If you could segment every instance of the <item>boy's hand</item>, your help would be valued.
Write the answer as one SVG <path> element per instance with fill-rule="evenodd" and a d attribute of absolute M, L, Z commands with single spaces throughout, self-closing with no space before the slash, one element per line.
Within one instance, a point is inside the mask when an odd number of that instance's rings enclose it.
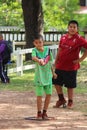
<path fill-rule="evenodd" d="M 45 63 L 43 59 L 39 59 L 39 64 L 41 65 L 45 65 Z"/>

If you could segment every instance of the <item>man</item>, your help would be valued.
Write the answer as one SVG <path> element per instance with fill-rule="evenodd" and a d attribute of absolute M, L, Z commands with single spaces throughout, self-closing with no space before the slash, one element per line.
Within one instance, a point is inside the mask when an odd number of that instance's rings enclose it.
<path fill-rule="evenodd" d="M 64 107 L 66 103 L 66 102 L 63 91 L 63 87 L 64 85 L 67 89 L 68 102 L 67 105 L 68 108 L 73 108 L 73 102 L 74 88 L 76 88 L 77 84 L 76 86 L 77 71 L 80 67 L 80 62 L 82 62 L 87 56 L 87 42 L 83 37 L 78 34 L 78 22 L 74 20 L 70 20 L 72 21 L 69 21 L 68 26 L 68 33 L 62 36 L 60 40 L 58 52 L 55 60 L 55 65 L 56 71 L 55 71 L 58 76 L 57 75 L 57 79 L 54 79 L 53 82 L 55 86 L 58 96 L 59 100 L 57 101 L 55 106 L 53 107 L 57 107 L 57 108 L 63 105 Z M 85 50 L 82 56 L 80 58 L 79 55 L 81 48 L 85 48 Z"/>

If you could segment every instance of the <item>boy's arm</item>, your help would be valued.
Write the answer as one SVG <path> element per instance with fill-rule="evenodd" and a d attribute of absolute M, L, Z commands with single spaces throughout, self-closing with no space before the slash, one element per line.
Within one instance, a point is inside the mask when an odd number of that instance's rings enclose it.
<path fill-rule="evenodd" d="M 34 57 L 36 56 L 32 57 L 32 60 L 39 63 L 40 60 L 36 57 Z"/>
<path fill-rule="evenodd" d="M 32 51 L 32 60 L 39 63 L 40 65 L 40 60 L 36 55 L 35 47 Z"/>
<path fill-rule="evenodd" d="M 43 66 L 44 64 L 45 66 L 45 63 L 43 59 L 40 59 L 36 57 L 32 57 L 32 60 L 39 63 L 39 65 Z"/>
<path fill-rule="evenodd" d="M 57 75 L 54 71 L 54 67 L 53 66 L 51 67 L 53 78 L 56 79 L 57 77 Z"/>
<path fill-rule="evenodd" d="M 83 54 L 79 59 L 73 61 L 73 63 L 78 63 L 83 61 L 87 56 L 87 49 L 86 49 Z"/>

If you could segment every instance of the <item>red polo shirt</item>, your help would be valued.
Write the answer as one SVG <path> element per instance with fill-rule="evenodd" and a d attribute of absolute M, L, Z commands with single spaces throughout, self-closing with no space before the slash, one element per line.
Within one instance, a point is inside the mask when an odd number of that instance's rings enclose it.
<path fill-rule="evenodd" d="M 59 48 L 60 46 L 61 50 L 59 54 L 59 59 L 56 65 L 56 68 L 62 70 L 70 71 L 71 70 L 76 70 L 80 68 L 80 64 L 78 63 L 79 64 L 74 64 L 73 61 L 79 58 L 79 53 L 82 47 L 87 49 L 87 42 L 83 37 L 78 34 L 73 35 L 70 39 L 68 36 L 68 34 L 66 34 L 61 37 Z"/>

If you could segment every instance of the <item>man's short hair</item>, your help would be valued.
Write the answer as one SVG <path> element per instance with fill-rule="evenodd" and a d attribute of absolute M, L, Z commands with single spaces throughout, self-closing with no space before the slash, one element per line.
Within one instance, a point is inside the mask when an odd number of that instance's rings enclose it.
<path fill-rule="evenodd" d="M 79 25 L 77 21 L 75 20 L 71 20 L 70 22 L 69 20 L 68 26 L 71 24 L 76 24 L 78 28 Z"/>

